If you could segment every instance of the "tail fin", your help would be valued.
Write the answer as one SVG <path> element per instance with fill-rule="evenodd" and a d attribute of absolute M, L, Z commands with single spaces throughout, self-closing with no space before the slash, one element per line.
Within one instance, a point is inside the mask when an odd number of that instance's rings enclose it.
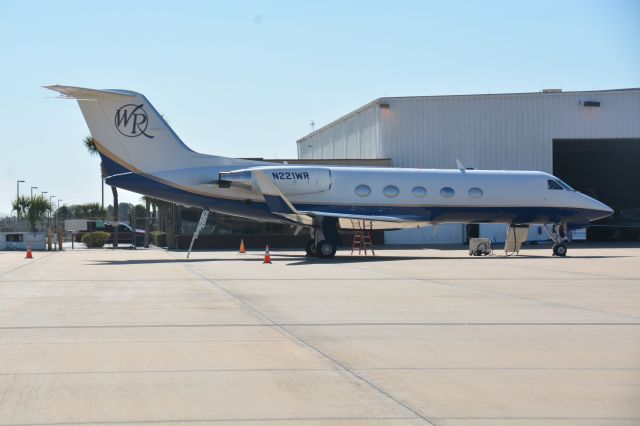
<path fill-rule="evenodd" d="M 215 164 L 221 158 L 197 153 L 188 148 L 173 131 L 162 117 L 144 96 L 136 92 L 121 90 L 97 90 L 68 86 L 52 85 L 45 88 L 61 93 L 63 97 L 77 100 L 92 135 L 96 140 L 96 146 L 101 155 L 105 156 L 131 171 L 149 173 L 157 171 Z"/>

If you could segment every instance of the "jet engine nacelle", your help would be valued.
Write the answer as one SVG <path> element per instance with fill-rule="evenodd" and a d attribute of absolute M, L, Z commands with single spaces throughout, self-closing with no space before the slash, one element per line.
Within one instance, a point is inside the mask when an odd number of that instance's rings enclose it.
<path fill-rule="evenodd" d="M 229 172 L 221 172 L 219 176 L 219 185 L 222 187 L 228 187 L 234 182 L 241 185 L 250 186 L 253 192 L 259 192 L 258 186 L 255 176 L 255 172 L 259 170 L 269 179 L 273 182 L 283 195 L 297 195 L 318 193 L 327 191 L 332 187 L 331 173 L 330 169 L 311 167 L 289 166 L 291 167 L 271 167 L 265 168 L 247 169 Z"/>

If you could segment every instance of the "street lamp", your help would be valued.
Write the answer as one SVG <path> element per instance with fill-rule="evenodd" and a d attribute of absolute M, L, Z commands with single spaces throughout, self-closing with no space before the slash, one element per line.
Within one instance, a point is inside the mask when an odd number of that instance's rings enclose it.
<path fill-rule="evenodd" d="M 32 187 L 31 188 L 31 198 L 33 198 L 33 191 L 34 189 L 38 189 L 38 187 L 36 186 Z"/>
<path fill-rule="evenodd" d="M 53 212 L 52 213 L 53 208 L 52 203 L 52 198 L 53 198 L 57 197 L 55 195 L 51 195 L 49 196 L 51 209 L 49 213 L 49 219 L 51 219 L 51 216 Z"/>
<path fill-rule="evenodd" d="M 41 193 L 41 197 L 45 198 L 45 194 L 49 193 L 47 192 L 49 191 L 42 191 Z M 43 225 L 44 227 L 44 222 Z"/>
<path fill-rule="evenodd" d="M 25 180 L 17 180 L 17 193 L 16 202 L 18 202 L 19 196 L 19 187 L 20 183 L 25 183 Z M 18 215 L 18 211 L 16 211 L 16 231 L 18 230 L 19 222 Z"/>
<path fill-rule="evenodd" d="M 17 180 L 17 198 L 19 198 L 19 187 L 20 183 L 25 183 L 25 180 Z"/>
<path fill-rule="evenodd" d="M 56 212 L 55 224 L 56 234 L 58 234 L 58 230 L 59 226 L 58 225 L 60 213 L 59 211 L 60 207 L 60 202 L 65 200 L 59 199 L 57 200 L 58 206 L 58 208 Z"/>

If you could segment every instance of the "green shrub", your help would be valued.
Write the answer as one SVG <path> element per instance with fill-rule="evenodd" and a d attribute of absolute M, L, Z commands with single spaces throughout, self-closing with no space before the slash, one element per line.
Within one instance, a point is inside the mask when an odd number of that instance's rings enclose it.
<path fill-rule="evenodd" d="M 150 233 L 151 239 L 152 244 L 158 247 L 167 247 L 167 237 L 165 232 L 158 231 L 154 231 Z"/>
<path fill-rule="evenodd" d="M 94 248 L 103 247 L 105 243 L 110 236 L 108 232 L 97 231 L 95 232 L 90 232 L 83 235 L 81 241 L 89 248 Z"/>

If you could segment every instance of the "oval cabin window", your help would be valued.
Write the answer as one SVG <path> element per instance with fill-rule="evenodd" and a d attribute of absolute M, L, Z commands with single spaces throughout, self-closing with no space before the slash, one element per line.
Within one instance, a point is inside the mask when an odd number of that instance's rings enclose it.
<path fill-rule="evenodd" d="M 449 187 L 445 187 L 440 190 L 441 197 L 450 198 L 454 196 L 455 194 L 455 192 L 453 188 Z"/>
<path fill-rule="evenodd" d="M 472 198 L 477 199 L 482 197 L 483 195 L 483 191 L 479 188 L 475 187 L 470 189 L 469 188 L 468 195 Z"/>
<path fill-rule="evenodd" d="M 427 191 L 424 187 L 420 186 L 417 186 L 413 188 L 412 191 L 413 196 L 420 198 L 426 196 L 427 192 Z"/>
<path fill-rule="evenodd" d="M 390 198 L 398 196 L 400 191 L 399 190 L 396 186 L 392 185 L 388 185 L 383 189 L 383 193 L 386 197 L 390 197 Z"/>
<path fill-rule="evenodd" d="M 363 197 L 369 196 L 371 192 L 371 188 L 367 185 L 363 184 L 356 186 L 355 191 L 356 195 Z"/>

